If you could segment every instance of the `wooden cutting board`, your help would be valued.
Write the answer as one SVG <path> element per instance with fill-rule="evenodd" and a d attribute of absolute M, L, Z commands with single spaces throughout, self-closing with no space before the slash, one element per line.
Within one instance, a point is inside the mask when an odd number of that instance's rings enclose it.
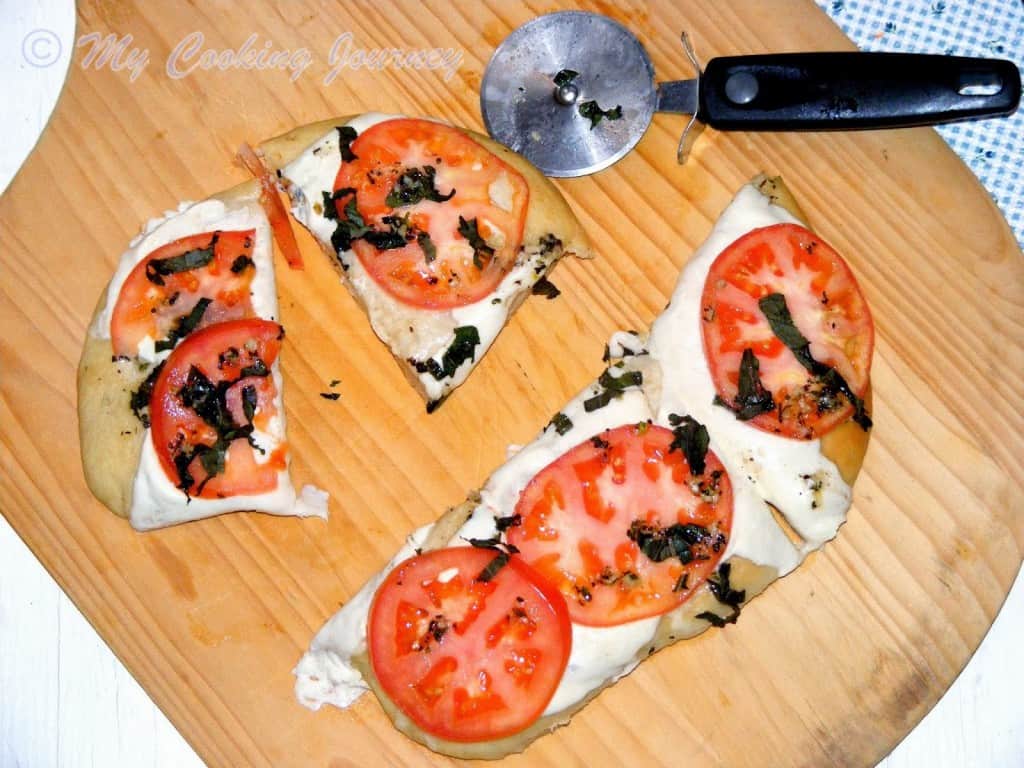
<path fill-rule="evenodd" d="M 87 49 L 78 49 L 61 102 L 41 142 L 0 203 L 0 505 L 8 520 L 198 752 L 212 765 L 379 765 L 446 764 L 393 730 L 371 696 L 348 711 L 307 712 L 293 700 L 291 669 L 319 625 L 392 555 L 405 535 L 481 484 L 511 444 L 527 442 L 567 398 L 600 372 L 603 343 L 614 329 L 646 327 L 664 305 L 681 269 L 738 187 L 760 170 L 783 174 L 820 233 L 848 257 L 872 305 L 878 333 L 874 370 L 876 428 L 849 520 L 836 540 L 750 605 L 739 623 L 662 652 L 590 705 L 572 724 L 506 761 L 511 765 L 673 765 L 785 766 L 873 764 L 919 721 L 959 672 L 989 627 L 1022 560 L 1024 483 L 1024 262 L 1010 231 L 975 178 L 931 129 L 852 134 L 769 135 L 705 133 L 685 168 L 673 162 L 683 118 L 659 114 L 635 152 L 599 176 L 559 183 L 593 239 L 599 258 L 558 268 L 559 299 L 527 301 L 466 385 L 430 417 L 308 236 L 300 232 L 307 270 L 279 270 L 283 320 L 289 332 L 283 359 L 296 480 L 325 487 L 332 494 L 330 522 L 235 515 L 140 536 L 93 501 L 82 479 L 76 434 L 74 370 L 91 311 L 126 242 L 151 215 L 243 180 L 230 158 L 241 140 L 257 141 L 311 120 L 366 110 L 428 114 L 479 129 L 478 88 L 490 52 L 513 28 L 558 3 L 331 2 L 162 4 L 80 1 L 77 34 L 130 34 L 151 61 L 133 82 L 126 70 L 80 66 Z M 622 21 L 644 41 L 661 80 L 690 76 L 677 36 L 687 29 L 702 56 L 852 47 L 810 0 L 613 3 L 581 3 Z M 308 48 L 313 63 L 293 81 L 289 71 L 198 71 L 174 80 L 164 64 L 179 42 L 198 30 L 204 50 L 237 49 L 253 32 L 276 51 Z M 348 31 L 354 48 L 452 48 L 463 53 L 457 72 L 350 69 L 325 86 L 332 43 Z M 337 377 L 341 399 L 333 403 L 318 396 Z"/>

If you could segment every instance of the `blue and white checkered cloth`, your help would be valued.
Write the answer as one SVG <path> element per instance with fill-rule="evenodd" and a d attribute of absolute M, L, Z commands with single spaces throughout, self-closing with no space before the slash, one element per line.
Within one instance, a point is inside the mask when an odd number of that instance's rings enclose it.
<path fill-rule="evenodd" d="M 1024 64 L 1024 2 L 1020 0 L 815 0 L 818 4 L 861 50 L 926 53 L 1011 59 L 1020 69 Z M 1000 207 L 1019 243 L 1024 245 L 1024 110 L 1009 117 L 938 126 L 938 132 L 976 175 Z"/>

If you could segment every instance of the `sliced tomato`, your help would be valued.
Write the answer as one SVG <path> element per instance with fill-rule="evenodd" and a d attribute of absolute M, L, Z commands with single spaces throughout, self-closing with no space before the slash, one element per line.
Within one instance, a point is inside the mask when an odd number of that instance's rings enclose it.
<path fill-rule="evenodd" d="M 509 557 L 487 548 L 453 547 L 416 555 L 397 566 L 379 587 L 370 610 L 368 625 L 369 660 L 381 686 L 395 704 L 423 730 L 448 741 L 468 742 L 496 739 L 522 731 L 542 714 L 559 684 L 571 651 L 571 625 L 563 598 L 515 555 Z"/>
<path fill-rule="evenodd" d="M 521 242 L 530 189 L 520 173 L 458 129 L 422 119 L 393 119 L 368 128 L 349 145 L 356 159 L 342 162 L 335 184 L 335 206 L 342 219 L 352 195 L 338 194 L 339 190 L 354 189 L 357 209 L 365 225 L 385 232 L 395 229 L 385 218 L 408 216 L 404 246 L 379 250 L 363 238 L 353 241 L 353 250 L 374 281 L 385 291 L 404 303 L 418 307 L 445 309 L 477 302 L 493 292 L 515 261 Z M 433 174 L 433 184 L 439 197 L 453 196 L 444 202 L 422 199 L 409 205 L 388 206 L 387 199 L 403 175 L 411 171 Z M 493 253 L 475 251 L 466 231 L 473 228 Z M 428 235 L 433 251 L 423 244 L 423 234 Z"/>
<path fill-rule="evenodd" d="M 194 328 L 228 320 L 246 317 L 253 315 L 250 288 L 256 270 L 251 258 L 254 242 L 255 230 L 206 232 L 181 238 L 158 248 L 140 261 L 127 277 L 122 287 L 111 316 L 111 335 L 114 355 L 134 356 L 138 354 L 138 345 L 148 334 L 156 343 L 172 345 L 182 330 L 181 321 L 191 315 L 202 298 L 209 301 Z"/>
<path fill-rule="evenodd" d="M 276 489 L 279 472 L 286 467 L 286 446 L 282 442 L 269 455 L 259 454 L 248 438 L 254 428 L 265 431 L 277 411 L 274 401 L 276 388 L 270 369 L 279 353 L 284 331 L 277 323 L 254 318 L 224 322 L 204 328 L 187 336 L 168 357 L 154 385 L 150 401 L 151 437 L 163 470 L 173 484 L 192 497 L 213 498 L 264 493 Z"/>
<path fill-rule="evenodd" d="M 536 474 L 523 491 L 516 508 L 521 523 L 506 530 L 507 541 L 520 549 L 520 555 L 565 596 L 573 622 L 596 626 L 613 625 L 664 613 L 684 602 L 716 568 L 727 544 L 732 518 L 732 491 L 728 476 L 714 452 L 707 451 L 702 475 L 694 476 L 682 450 L 672 448 L 675 433 L 663 427 L 645 423 L 617 427 L 578 444 Z M 677 549 L 665 551 L 658 543 L 668 546 L 674 540 Z M 655 555 L 652 550 L 662 548 L 662 555 Z"/>
<path fill-rule="evenodd" d="M 873 324 L 867 303 L 849 267 L 830 245 L 803 227 L 792 224 L 780 224 L 752 231 L 725 248 L 712 265 L 702 294 L 702 329 L 704 349 L 716 391 L 723 402 L 738 411 L 755 387 L 751 387 L 740 397 L 741 368 L 745 350 L 754 356 L 763 394 L 763 411 L 750 418 L 750 412 L 741 416 L 760 429 L 803 440 L 819 437 L 854 416 L 855 407 L 850 398 L 824 383 L 821 375 L 812 371 L 774 332 L 759 302 L 773 293 L 782 296 L 795 327 L 808 343 L 811 359 L 838 372 L 856 397 L 862 398 L 868 386 L 874 337 Z"/>
<path fill-rule="evenodd" d="M 259 181 L 261 192 L 259 199 L 270 224 L 276 241 L 290 268 L 300 270 L 304 268 L 303 260 L 286 210 L 281 200 L 274 180 L 259 156 L 246 142 L 238 148 L 237 157 L 250 173 Z"/>

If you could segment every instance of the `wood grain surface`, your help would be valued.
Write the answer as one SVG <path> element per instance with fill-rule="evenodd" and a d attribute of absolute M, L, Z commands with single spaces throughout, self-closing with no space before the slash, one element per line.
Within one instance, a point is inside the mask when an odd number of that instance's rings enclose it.
<path fill-rule="evenodd" d="M 90 0 L 79 5 L 79 30 L 129 31 L 154 61 L 133 83 L 124 70 L 73 67 L 50 127 L 0 204 L 0 506 L 6 518 L 210 765 L 397 765 L 450 763 L 398 735 L 369 696 L 349 711 L 308 712 L 293 702 L 291 668 L 319 625 L 391 556 L 406 534 L 482 483 L 512 443 L 527 442 L 561 404 L 600 371 L 603 342 L 615 328 L 646 327 L 664 304 L 680 271 L 739 185 L 760 170 L 783 174 L 820 233 L 847 256 L 871 303 L 878 331 L 874 369 L 876 429 L 849 519 L 838 539 L 754 602 L 736 625 L 664 651 L 599 698 L 567 727 L 537 742 L 509 765 L 865 765 L 885 754 L 933 704 L 973 652 L 1006 594 L 1024 549 L 1023 456 L 1024 260 L 1003 220 L 971 174 L 932 131 L 789 135 L 705 133 L 686 167 L 673 164 L 682 118 L 659 114 L 635 152 L 599 176 L 559 183 L 596 245 L 596 261 L 565 263 L 553 275 L 563 294 L 557 301 L 528 301 L 460 392 L 430 417 L 304 232 L 305 272 L 279 271 L 283 321 L 289 333 L 282 360 L 296 479 L 331 491 L 330 522 L 235 515 L 139 536 L 92 499 L 81 476 L 75 425 L 74 371 L 89 315 L 126 242 L 146 219 L 184 199 L 200 199 L 245 177 L 230 161 L 235 147 L 329 115 L 373 109 L 440 116 L 479 130 L 478 83 L 493 48 L 512 28 L 557 4 L 401 2 L 269 4 L 259 12 L 234 3 L 138 5 Z M 677 39 L 686 28 L 704 58 L 732 53 L 850 48 L 850 44 L 810 1 L 580 4 L 620 19 L 643 39 L 661 80 L 689 76 Z M 210 71 L 172 80 L 162 65 L 178 42 L 199 29 L 208 48 L 236 48 L 253 32 L 279 49 L 307 47 L 316 60 L 295 82 L 287 72 Z M 465 57 L 449 82 L 438 71 L 348 71 L 325 87 L 330 45 L 349 30 L 357 47 L 457 47 Z M 317 395 L 337 377 L 342 399 L 330 403 Z"/>

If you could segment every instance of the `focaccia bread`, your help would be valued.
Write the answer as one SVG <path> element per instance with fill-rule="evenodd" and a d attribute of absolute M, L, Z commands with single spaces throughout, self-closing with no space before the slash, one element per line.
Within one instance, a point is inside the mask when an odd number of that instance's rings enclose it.
<path fill-rule="evenodd" d="M 270 228 L 261 204 L 259 184 L 253 181 L 195 203 L 182 203 L 179 208 L 149 222 L 121 257 L 116 272 L 99 299 L 87 334 L 78 370 L 79 431 L 84 472 L 89 488 L 104 505 L 142 531 L 230 511 L 255 510 L 276 514 L 325 514 L 325 497 L 310 487 L 298 501 L 289 476 L 280 372 L 276 358 L 283 332 L 279 325 Z M 154 390 L 169 404 L 184 393 L 206 418 L 177 423 L 152 409 Z M 210 352 L 210 344 L 223 344 L 202 376 L 189 373 L 198 357 Z M 209 432 L 208 437 L 182 436 L 183 428 Z M 154 437 L 153 420 L 166 439 L 162 443 Z"/>
<path fill-rule="evenodd" d="M 533 442 L 519 450 L 464 503 L 413 534 L 394 558 L 324 625 L 295 669 L 297 698 L 304 706 L 348 706 L 370 688 L 401 732 L 436 751 L 462 758 L 493 759 L 517 751 L 562 724 L 609 685 L 669 644 L 736 621 L 745 604 L 836 534 L 850 506 L 853 483 L 863 462 L 871 425 L 868 399 L 873 330 L 869 312 L 850 269 L 829 246 L 799 224 L 799 211 L 781 182 L 760 177 L 740 191 L 685 269 L 670 303 L 647 335 L 619 332 L 609 342 L 604 373 L 560 411 Z"/>
<path fill-rule="evenodd" d="M 531 291 L 557 295 L 545 277 L 563 255 L 589 256 L 588 244 L 578 221 L 553 184 L 522 157 L 482 135 L 433 120 L 370 113 L 327 120 L 301 127 L 259 145 L 260 152 L 291 197 L 293 215 L 310 231 L 341 272 L 345 285 L 367 314 L 375 333 L 389 348 L 404 373 L 432 411 L 467 378 L 516 309 Z"/>

